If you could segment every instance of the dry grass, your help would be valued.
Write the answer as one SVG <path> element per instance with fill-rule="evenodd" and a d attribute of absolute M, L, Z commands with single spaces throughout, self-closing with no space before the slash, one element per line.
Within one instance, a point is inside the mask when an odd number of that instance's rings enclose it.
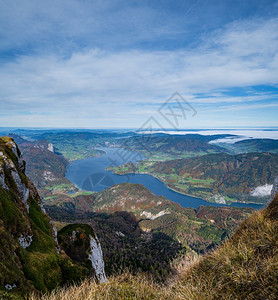
<path fill-rule="evenodd" d="M 135 276 L 128 273 L 115 277 L 111 277 L 107 283 L 98 284 L 94 281 L 86 280 L 80 285 L 57 290 L 48 295 L 40 296 L 32 295 L 27 299 L 34 300 L 77 300 L 75 299 L 86 300 L 107 299 L 108 300 L 119 299 L 170 299 L 168 290 L 160 285 L 154 283 L 149 279 L 143 275 Z"/>
<path fill-rule="evenodd" d="M 270 217 L 268 209 L 255 213 L 243 223 L 234 236 L 222 246 L 211 254 L 206 256 L 188 271 L 177 281 L 172 290 L 178 298 L 197 299 L 278 299 L 278 220 Z M 276 198 L 276 208 L 278 211 L 278 198 Z"/>
<path fill-rule="evenodd" d="M 55 291 L 49 295 L 37 298 L 33 296 L 29 299 L 36 300 L 40 299 L 45 300 L 69 300 L 78 299 L 82 300 L 91 299 L 129 299 L 191 299 L 195 300 L 230 299 L 278 299 L 278 195 L 267 209 L 255 213 L 243 223 L 232 238 L 212 253 L 194 262 L 187 267 L 181 275 L 171 280 L 166 287 L 159 286 L 143 276 L 134 276 L 127 274 L 112 278 L 106 283 L 99 285 L 92 281 L 84 281 L 81 286 L 75 286 Z"/>

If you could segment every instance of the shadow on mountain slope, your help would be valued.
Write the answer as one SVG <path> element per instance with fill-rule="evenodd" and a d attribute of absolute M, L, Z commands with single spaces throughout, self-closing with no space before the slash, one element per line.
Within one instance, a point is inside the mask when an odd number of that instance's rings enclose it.
<path fill-rule="evenodd" d="M 101 244 L 105 263 L 105 270 L 107 275 L 119 274 L 127 270 L 133 274 L 142 272 L 150 274 L 156 281 L 165 281 L 170 274 L 174 274 L 174 269 L 171 264 L 176 258 L 188 252 L 188 249 L 183 246 L 177 241 L 166 234 L 161 232 L 153 232 L 143 231 L 139 225 L 139 221 L 133 213 L 123 211 L 119 211 L 111 214 L 105 213 L 87 213 L 75 211 L 74 214 L 71 210 L 67 213 L 64 209 L 59 210 L 55 208 L 48 210 L 53 219 L 62 221 L 68 223 L 86 223 L 91 225 L 96 233 Z"/>

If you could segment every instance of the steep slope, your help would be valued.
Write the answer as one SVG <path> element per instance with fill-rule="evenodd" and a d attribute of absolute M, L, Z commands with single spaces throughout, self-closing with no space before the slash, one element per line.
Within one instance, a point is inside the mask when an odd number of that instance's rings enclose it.
<path fill-rule="evenodd" d="M 68 160 L 62 155 L 56 152 L 56 147 L 51 143 L 44 139 L 41 140 L 31 141 L 25 139 L 16 134 L 10 134 L 10 135 L 18 145 L 23 158 L 26 162 L 26 175 L 29 177 L 36 187 L 42 199 L 50 200 L 55 199 L 56 203 L 72 202 L 72 200 L 81 205 L 86 205 L 87 199 L 86 195 L 90 193 L 80 191 L 77 187 L 66 178 L 65 179 L 66 168 L 68 164 Z M 63 144 L 63 138 L 60 142 Z M 77 154 L 81 152 L 76 150 Z M 77 140 L 75 144 L 78 144 Z"/>
<path fill-rule="evenodd" d="M 277 299 L 278 295 L 278 194 L 266 209 L 256 212 L 245 221 L 242 224 L 233 237 L 217 250 L 201 259 L 193 268 L 189 269 L 175 287 L 174 290 L 177 296 L 181 297 L 188 297 L 191 299 Z"/>
<path fill-rule="evenodd" d="M 19 149 L 10 137 L 0 138 L 0 250 L 0 297 L 8 298 L 12 295 L 21 295 L 29 290 L 36 289 L 43 292 L 49 291 L 59 285 L 71 280 L 84 278 L 88 273 L 88 269 L 73 263 L 69 258 L 60 252 L 56 237 L 55 230 L 42 205 L 41 200 L 34 186 L 25 174 L 25 163 L 22 158 Z M 74 267 L 74 273 L 71 271 Z"/>
<path fill-rule="evenodd" d="M 14 140 L 17 144 L 22 154 L 23 158 L 26 162 L 26 174 L 36 186 L 38 188 L 42 188 L 48 185 L 55 185 L 63 183 L 70 183 L 64 176 L 68 162 L 63 156 L 58 154 L 54 152 L 54 148 L 52 143 L 50 143 L 46 140 L 28 141 L 15 134 L 9 134 Z"/>

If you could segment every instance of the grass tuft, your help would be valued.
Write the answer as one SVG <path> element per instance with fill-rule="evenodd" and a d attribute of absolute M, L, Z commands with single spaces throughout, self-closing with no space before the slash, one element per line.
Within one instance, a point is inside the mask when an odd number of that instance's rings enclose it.
<path fill-rule="evenodd" d="M 116 277 L 111 277 L 108 282 L 100 284 L 96 283 L 95 281 L 86 279 L 79 285 L 74 285 L 67 288 L 58 289 L 47 295 L 41 296 L 39 297 L 34 294 L 30 296 L 29 300 L 39 300 L 37 299 L 46 300 L 74 300 L 78 299 L 83 300 L 106 299 L 112 300 L 125 299 L 170 299 L 170 295 L 166 289 L 148 279 L 143 275 L 134 276 L 129 273 L 124 274 Z"/>

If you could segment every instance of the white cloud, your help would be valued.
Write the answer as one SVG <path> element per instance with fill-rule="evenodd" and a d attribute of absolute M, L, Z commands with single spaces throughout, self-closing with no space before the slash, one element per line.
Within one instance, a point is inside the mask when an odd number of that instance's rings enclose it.
<path fill-rule="evenodd" d="M 253 130 L 247 129 L 230 129 L 228 128 L 223 130 L 215 129 L 208 129 L 199 131 L 197 130 L 192 131 L 180 130 L 177 131 L 173 130 L 169 131 L 165 131 L 159 130 L 151 132 L 154 133 L 164 133 L 173 134 L 177 135 L 177 134 L 181 135 L 190 134 L 195 133 L 193 134 L 210 135 L 225 134 L 236 135 L 233 137 L 229 137 L 210 141 L 211 144 L 223 142 L 224 143 L 235 143 L 239 141 L 250 139 L 257 139 L 263 138 L 274 139 L 278 139 L 278 130 L 264 131 L 259 128 L 253 128 Z"/>
<path fill-rule="evenodd" d="M 200 105 L 199 110 L 216 112 L 242 110 L 250 108 L 256 109 L 271 108 L 277 109 L 277 95 L 268 93 L 234 97 L 226 95 L 220 91 L 234 87 L 243 87 L 255 85 L 277 85 L 278 60 L 278 23 L 276 19 L 270 20 L 254 20 L 247 22 L 238 22 L 220 31 L 215 32 L 209 35 L 202 45 L 192 50 L 155 51 L 139 50 L 130 50 L 113 51 L 94 48 L 75 52 L 68 57 L 61 56 L 56 53 L 29 55 L 23 55 L 12 61 L 6 63 L 2 63 L 0 71 L 0 91 L 1 115 L 14 114 L 18 123 L 21 115 L 30 114 L 30 125 L 34 115 L 42 112 L 49 115 L 44 117 L 45 122 L 50 119 L 54 120 L 63 114 L 65 125 L 75 120 L 76 124 L 83 118 L 91 121 L 93 126 L 93 120 L 105 119 L 104 113 L 110 121 L 114 119 L 116 123 L 128 119 L 132 115 L 141 120 L 150 112 L 151 105 L 157 105 L 166 100 L 173 92 L 178 91 L 186 96 L 194 105 L 205 104 L 212 104 L 204 109 Z M 203 98 L 192 95 L 198 93 L 214 93 L 218 90 L 216 96 Z M 6 124 L 6 120 L 2 118 L 2 125 Z M 243 105 L 234 105 L 238 103 Z"/>
<path fill-rule="evenodd" d="M 270 196 L 271 194 L 271 192 L 273 185 L 268 184 L 264 184 L 266 185 L 256 187 L 255 189 L 251 191 L 250 195 L 256 197 L 261 197 Z"/>

